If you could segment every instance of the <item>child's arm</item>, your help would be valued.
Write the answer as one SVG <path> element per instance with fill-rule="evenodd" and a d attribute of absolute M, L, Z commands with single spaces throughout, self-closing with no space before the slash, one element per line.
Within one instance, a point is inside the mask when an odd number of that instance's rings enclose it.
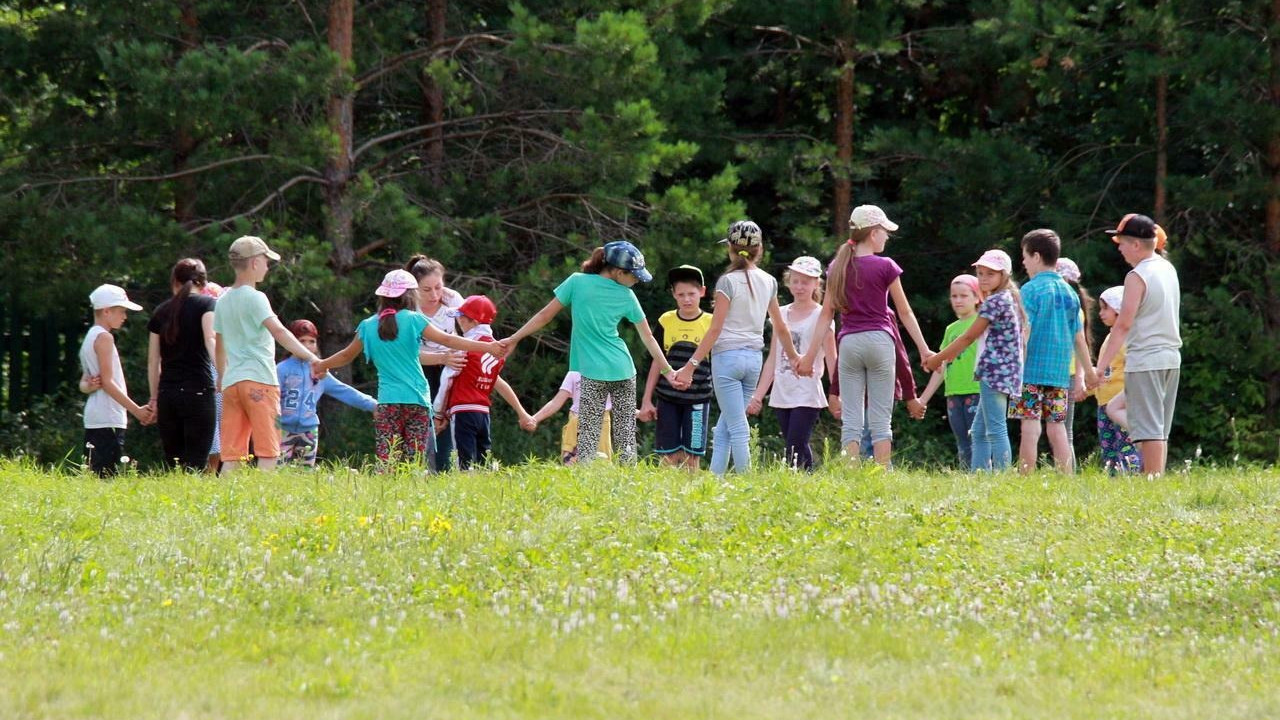
<path fill-rule="evenodd" d="M 661 375 L 661 367 L 657 361 L 653 360 L 650 365 L 650 369 L 646 381 L 643 393 L 641 405 L 638 412 L 638 419 L 642 421 L 650 421 L 656 419 L 656 408 L 653 403 L 653 395 Z"/>
<path fill-rule="evenodd" d="M 990 325 L 990 321 L 986 318 L 979 316 L 964 333 L 953 341 L 942 350 L 922 361 L 922 365 L 927 372 L 934 372 L 940 370 L 943 365 L 953 360 L 981 336 Z"/>
<path fill-rule="evenodd" d="M 377 406 L 376 399 L 358 390 L 332 375 L 328 375 L 316 383 L 315 390 L 317 399 L 324 394 L 349 406 L 367 412 L 373 412 Z"/>
<path fill-rule="evenodd" d="M 487 353 L 503 359 L 509 351 L 509 346 L 496 342 L 483 342 L 443 332 L 432 325 L 428 325 L 423 329 L 422 336 L 432 342 L 452 348 L 468 352 Z"/>
<path fill-rule="evenodd" d="M 945 377 L 943 370 L 940 369 L 932 373 L 926 387 L 919 397 L 919 400 L 922 405 L 927 405 L 939 387 L 943 384 Z"/>
<path fill-rule="evenodd" d="M 1111 343 L 1100 355 L 1097 362 L 1097 368 L 1105 370 L 1114 359 L 1120 348 L 1124 347 L 1128 334 L 1132 327 L 1139 307 L 1146 294 L 1146 282 L 1135 272 L 1129 272 L 1125 279 L 1122 306 L 1117 319 L 1110 332 Z M 1092 389 L 1098 386 L 1098 373 L 1095 369 L 1093 384 L 1087 384 Z"/>
<path fill-rule="evenodd" d="M 158 395 L 158 387 L 161 369 L 160 336 L 155 333 L 149 333 L 148 360 L 148 370 L 149 400 L 147 405 L 154 410 Z"/>
<path fill-rule="evenodd" d="M 779 340 L 778 334 L 774 332 L 770 345 L 770 350 L 761 371 L 760 377 L 755 390 L 749 400 L 746 408 L 748 415 L 756 415 L 761 411 L 764 399 L 771 387 L 774 379 Z"/>
<path fill-rule="evenodd" d="M 1099 377 L 1092 365 L 1089 349 L 1084 335 L 1083 328 L 1077 330 L 1074 338 L 1076 361 L 1076 372 L 1072 378 L 1072 395 L 1077 395 L 1086 387 L 1096 387 L 1099 383 Z M 1079 384 L 1082 369 L 1084 385 Z M 1078 402 L 1083 397 L 1073 397 Z"/>
<path fill-rule="evenodd" d="M 666 358 L 663 349 L 654 336 L 647 320 L 642 318 L 635 326 L 641 337 L 643 343 L 655 363 L 659 364 L 660 374 L 667 375 L 674 377 L 674 372 Z M 676 383 L 673 378 L 672 384 L 680 390 L 688 386 L 689 382 L 684 382 L 682 386 Z"/>
<path fill-rule="evenodd" d="M 495 390 L 503 399 L 517 414 L 520 423 L 522 427 L 531 419 L 517 394 L 507 381 L 499 375 L 495 380 Z"/>
<path fill-rule="evenodd" d="M 313 375 L 322 375 L 330 370 L 346 366 L 352 362 L 363 350 L 363 343 L 357 334 L 348 346 L 328 358 L 317 360 L 311 363 Z"/>
<path fill-rule="evenodd" d="M 536 428 L 537 424 L 555 415 L 572 396 L 568 390 L 561 389 L 541 408 L 531 417 L 533 427 L 527 427 L 524 429 L 531 431 Z"/>
<path fill-rule="evenodd" d="M 215 352 L 214 356 L 216 376 L 215 383 L 216 390 L 221 393 L 223 389 L 222 382 L 226 365 L 226 351 L 225 342 L 221 333 L 215 333 Z"/>
<path fill-rule="evenodd" d="M 263 325 L 273 337 L 277 343 L 290 353 L 305 363 L 314 364 L 321 359 L 300 343 L 294 335 L 282 324 L 277 316 L 272 315 L 263 321 Z"/>
<path fill-rule="evenodd" d="M 80 392 L 87 395 L 93 393 L 102 388 L 101 375 L 90 375 L 83 373 L 82 374 L 78 384 L 78 388 Z"/>
<path fill-rule="evenodd" d="M 906 329 L 919 351 L 922 361 L 934 354 L 927 344 L 902 287 L 899 277 L 889 287 L 889 292 L 894 304 L 899 320 Z"/>
<path fill-rule="evenodd" d="M 824 347 L 825 361 L 829 381 L 828 402 L 828 409 L 834 418 L 841 419 L 842 411 L 841 398 L 839 388 L 838 365 L 838 358 L 834 335 L 834 332 L 828 332 L 823 343 Z"/>
<path fill-rule="evenodd" d="M 800 357 L 793 343 L 790 331 L 781 313 L 776 297 L 770 299 L 768 312 L 773 328 L 773 335 L 778 339 L 782 349 L 786 354 L 788 360 L 794 368 L 799 365 Z M 811 368 L 809 372 L 806 376 L 812 375 Z"/>
<path fill-rule="evenodd" d="M 448 402 L 449 392 L 451 388 L 458 371 L 452 368 L 447 368 L 442 374 L 440 384 L 432 404 L 438 417 L 444 413 L 448 406 Z"/>
<path fill-rule="evenodd" d="M 828 292 L 825 296 L 815 329 L 815 334 L 806 352 L 797 366 L 797 373 L 806 377 L 812 375 L 813 365 L 818 353 L 826 348 L 827 339 L 833 334 L 831 326 L 834 316 L 834 307 L 833 302 L 834 292 Z"/>
<path fill-rule="evenodd" d="M 441 352 L 433 352 L 422 350 L 419 353 L 419 364 L 427 366 L 445 366 L 460 369 L 466 364 L 466 357 L 464 353 Z"/>
<path fill-rule="evenodd" d="M 140 406 L 129 398 L 114 375 L 113 358 L 115 350 L 114 337 L 108 332 L 103 332 L 95 339 L 93 347 L 98 361 L 101 374 L 102 389 L 114 400 L 121 405 L 144 425 L 150 425 L 154 418 L 154 412 L 148 407 Z"/>
<path fill-rule="evenodd" d="M 696 367 L 708 357 L 714 344 L 721 333 L 730 308 L 731 302 L 728 296 L 721 292 L 717 291 L 714 299 L 712 320 L 709 327 L 685 366 L 679 369 L 669 381 L 674 385 L 678 379 L 686 388 L 690 385 Z"/>
<path fill-rule="evenodd" d="M 502 340 L 501 345 L 513 346 L 524 338 L 538 331 L 553 319 L 564 306 L 558 298 L 553 298 L 547 305 L 532 317 L 518 330 L 513 334 Z"/>

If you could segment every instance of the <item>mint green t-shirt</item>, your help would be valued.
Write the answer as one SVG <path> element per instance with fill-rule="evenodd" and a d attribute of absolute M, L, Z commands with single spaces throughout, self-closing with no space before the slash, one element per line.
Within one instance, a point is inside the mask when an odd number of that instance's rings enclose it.
<path fill-rule="evenodd" d="M 569 370 L 578 372 L 585 378 L 601 381 L 624 380 L 636 376 L 636 369 L 629 350 L 617 331 L 619 324 L 624 318 L 636 324 L 644 320 L 644 313 L 637 298 L 632 290 L 611 279 L 596 274 L 574 273 L 556 288 L 555 297 L 566 307 L 570 308 L 573 323 L 570 342 Z"/>
<path fill-rule="evenodd" d="M 229 289 L 220 296 L 215 305 L 213 325 L 215 333 L 221 334 L 226 357 L 226 363 L 221 383 L 224 389 L 245 380 L 278 387 L 278 381 L 275 369 L 275 341 L 263 323 L 275 315 L 265 294 L 247 284 Z"/>
<path fill-rule="evenodd" d="M 379 404 L 400 404 L 424 406 L 430 409 L 430 389 L 419 362 L 419 338 L 430 322 L 421 312 L 400 309 L 396 315 L 398 334 L 395 340 L 385 341 L 378 336 L 378 316 L 374 315 L 360 322 L 357 328 L 357 334 L 363 345 L 366 360 L 374 364 L 378 375 L 378 390 L 377 399 Z"/>
<path fill-rule="evenodd" d="M 969 345 L 956 359 L 949 363 L 945 372 L 944 395 L 949 396 L 956 395 L 979 394 L 979 383 L 974 376 L 978 342 Z M 943 346 L 944 348 L 967 331 L 978 317 L 976 313 L 967 318 L 958 320 L 948 325 L 944 333 Z"/>

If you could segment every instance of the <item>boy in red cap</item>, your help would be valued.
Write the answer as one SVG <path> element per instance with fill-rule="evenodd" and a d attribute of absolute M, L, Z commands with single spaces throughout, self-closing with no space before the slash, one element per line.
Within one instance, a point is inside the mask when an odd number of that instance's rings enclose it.
<path fill-rule="evenodd" d="M 317 405 L 322 396 L 327 395 L 343 403 L 367 412 L 373 412 L 378 404 L 374 398 L 351 387 L 331 374 L 326 374 L 318 380 L 313 378 L 311 364 L 293 354 L 277 365 L 277 376 L 280 388 L 280 420 L 282 435 L 280 460 L 286 463 L 294 461 L 310 467 L 315 465 L 318 448 L 319 417 L 317 413 Z M 298 319 L 288 325 L 289 330 L 307 350 L 318 354 L 318 330 L 310 320 Z"/>
<path fill-rule="evenodd" d="M 435 421 L 437 433 L 451 427 L 454 448 L 457 453 L 459 469 L 466 470 L 485 456 L 491 449 L 490 415 L 491 395 L 505 361 L 489 353 L 468 352 L 465 365 L 461 369 L 447 368 L 442 374 L 441 383 L 433 404 L 436 410 Z M 464 337 L 481 342 L 490 342 L 494 340 L 490 324 L 497 315 L 496 305 L 484 295 L 473 295 L 466 298 L 453 314 Z M 522 422 L 530 417 L 516 398 L 515 409 Z"/>

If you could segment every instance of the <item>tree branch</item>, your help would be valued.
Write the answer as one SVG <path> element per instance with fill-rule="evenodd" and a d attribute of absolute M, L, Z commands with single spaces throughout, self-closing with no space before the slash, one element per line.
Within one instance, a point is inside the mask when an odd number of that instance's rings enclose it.
<path fill-rule="evenodd" d="M 417 134 L 454 124 L 458 124 L 491 120 L 548 116 L 571 116 L 581 114 L 581 110 L 571 109 L 562 110 L 539 110 L 496 113 L 459 118 L 402 129 L 373 138 L 360 145 L 352 154 L 352 161 L 357 160 L 365 151 L 382 144 L 403 137 Z"/>
<path fill-rule="evenodd" d="M 239 163 L 266 160 L 287 160 L 273 155 L 265 154 L 258 154 L 222 160 L 177 172 L 160 175 L 136 176 L 124 176 L 116 175 L 96 177 L 82 177 L 36 183 L 25 184 L 10 193 L 15 194 L 42 187 L 98 182 L 159 182 L 176 179 L 205 172 L 217 168 Z M 316 172 L 310 168 L 303 168 L 311 172 Z"/>
<path fill-rule="evenodd" d="M 223 219 L 210 221 L 190 229 L 186 232 L 193 235 L 210 228 L 226 224 L 255 214 L 280 196 L 291 187 L 303 182 L 308 182 L 320 184 L 327 184 L 323 178 L 312 175 L 299 175 L 286 182 L 253 207 L 246 211 Z"/>
<path fill-rule="evenodd" d="M 362 86 L 388 73 L 392 72 L 408 62 L 418 59 L 432 56 L 446 48 L 450 49 L 443 55 L 454 55 L 470 44 L 482 42 L 505 45 L 509 45 L 511 41 L 498 35 L 490 34 L 472 34 L 460 37 L 448 38 L 441 42 L 400 54 L 391 58 L 377 67 L 359 75 L 355 79 L 357 86 Z"/>

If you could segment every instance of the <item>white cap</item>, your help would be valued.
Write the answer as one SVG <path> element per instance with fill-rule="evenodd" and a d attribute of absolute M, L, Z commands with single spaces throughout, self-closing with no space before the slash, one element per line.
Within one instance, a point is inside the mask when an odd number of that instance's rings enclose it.
<path fill-rule="evenodd" d="M 1118 313 L 1121 309 L 1123 302 L 1124 290 L 1123 286 L 1112 286 L 1101 293 L 1099 299 L 1114 311 Z"/>
<path fill-rule="evenodd" d="M 116 285 L 104 284 L 95 289 L 89 296 L 93 309 L 97 310 L 115 307 L 123 307 L 135 311 L 142 311 L 141 306 L 129 300 L 125 291 Z"/>
<path fill-rule="evenodd" d="M 418 282 L 410 272 L 400 269 L 388 272 L 379 286 L 375 291 L 375 295 L 392 298 L 399 297 L 409 290 L 417 290 Z"/>
<path fill-rule="evenodd" d="M 891 221 L 882 209 L 874 205 L 862 205 L 855 208 L 851 213 L 849 222 L 851 231 L 877 226 L 881 227 L 890 232 L 896 232 L 900 227 Z"/>
<path fill-rule="evenodd" d="M 1012 274 L 1012 259 L 1006 252 L 997 249 L 993 249 L 985 252 L 973 265 L 984 267 L 1008 274 Z"/>
<path fill-rule="evenodd" d="M 816 258 L 809 256 L 802 256 L 797 258 L 790 264 L 788 269 L 810 277 L 817 278 L 822 277 L 823 272 L 821 264 Z"/>

